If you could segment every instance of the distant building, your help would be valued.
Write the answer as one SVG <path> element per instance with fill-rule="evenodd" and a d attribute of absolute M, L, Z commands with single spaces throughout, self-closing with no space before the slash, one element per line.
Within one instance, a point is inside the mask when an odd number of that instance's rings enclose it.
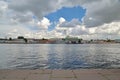
<path fill-rule="evenodd" d="M 120 39 L 115 39 L 116 44 L 117 43 L 120 43 Z"/>
<path fill-rule="evenodd" d="M 0 43 L 6 43 L 4 42 L 8 39 L 0 39 Z"/>
<path fill-rule="evenodd" d="M 80 44 L 82 41 L 83 40 L 76 37 L 71 37 L 67 36 L 65 39 L 65 43 L 70 44 Z"/>
<path fill-rule="evenodd" d="M 64 40 L 61 38 L 52 38 L 54 39 L 50 39 L 49 42 L 49 43 L 56 44 L 65 44 L 65 40 Z"/>
<path fill-rule="evenodd" d="M 18 44 L 22 44 L 26 43 L 24 39 L 15 39 L 11 40 L 6 40 L 5 43 L 13 43 Z"/>

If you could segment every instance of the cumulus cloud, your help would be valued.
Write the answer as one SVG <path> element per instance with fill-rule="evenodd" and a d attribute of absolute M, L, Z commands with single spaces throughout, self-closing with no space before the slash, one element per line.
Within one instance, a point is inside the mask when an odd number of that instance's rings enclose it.
<path fill-rule="evenodd" d="M 59 5 L 57 6 L 58 1 L 48 0 L 20 0 L 22 1 L 16 0 L 12 0 L 9 4 L 8 8 L 9 6 L 10 9 L 14 9 L 12 10 L 22 13 L 20 12 L 25 12 L 30 11 L 34 13 L 37 17 L 41 18 L 47 14 L 49 14 L 49 13 L 54 11 L 58 9 Z"/>
<path fill-rule="evenodd" d="M 7 3 L 3 1 L 0 1 L 0 17 L 2 17 L 6 11 L 8 6 L 7 7 Z"/>
<path fill-rule="evenodd" d="M 95 27 L 86 27 L 85 25 L 81 25 L 80 23 L 80 25 L 76 25 L 73 27 L 62 27 L 58 26 L 56 27 L 56 31 L 62 33 L 66 36 L 68 35 L 73 36 L 82 37 L 84 39 L 100 39 L 104 38 L 102 39 L 110 38 L 114 38 L 115 39 L 116 37 L 117 39 L 120 34 L 120 22 L 111 22 L 113 23 L 108 23 Z"/>
<path fill-rule="evenodd" d="M 105 24 L 96 28 L 95 33 L 100 34 L 104 34 L 102 35 L 106 34 L 111 35 L 116 35 L 120 34 L 120 22 L 113 22 L 109 24 Z"/>
<path fill-rule="evenodd" d="M 71 29 L 69 32 L 70 35 L 78 36 L 83 35 L 85 35 L 89 34 L 88 29 L 84 26 L 79 26 L 81 25 L 77 26 L 76 27 Z"/>
<path fill-rule="evenodd" d="M 32 32 L 27 28 L 26 28 L 21 25 L 1 25 L 2 27 L 0 29 L 0 37 L 4 37 L 2 38 L 7 37 L 7 38 L 11 37 L 16 38 L 18 36 L 25 36 L 26 34 L 30 34 Z M 31 36 L 32 38 L 32 35 Z"/>
<path fill-rule="evenodd" d="M 72 19 L 70 22 L 66 21 L 65 21 L 61 23 L 61 21 L 59 27 L 75 27 L 77 25 L 81 25 L 81 22 L 77 19 Z"/>
<path fill-rule="evenodd" d="M 0 25 L 5 27 L 4 29 L 2 28 L 0 29 L 4 31 L 0 31 L 3 32 L 6 30 L 11 29 L 11 26 L 9 26 L 11 23 L 15 25 L 13 26 L 20 24 L 25 24 L 22 28 L 26 30 L 27 33 L 24 33 L 28 36 L 29 36 L 33 35 L 37 37 L 39 34 L 42 38 L 42 36 L 50 37 L 48 36 L 61 36 L 69 34 L 69 35 L 85 37 L 89 38 L 91 37 L 93 37 L 91 38 L 100 36 L 101 37 L 109 35 L 119 35 L 120 33 L 120 25 L 119 27 L 120 21 L 120 0 L 19 0 L 0 0 Z M 69 22 L 61 16 L 56 26 L 55 24 L 55 29 L 52 31 L 47 31 L 48 27 L 52 24 L 51 23 L 47 18 L 43 17 L 53 12 L 54 12 L 63 7 L 73 7 L 76 6 L 81 6 L 86 9 L 86 13 L 81 23 L 78 19 L 73 19 L 70 21 Z M 33 28 L 34 27 L 40 31 L 38 32 L 34 32 L 32 30 Z M 15 27 L 11 33 L 13 34 L 14 33 L 14 29 L 16 29 Z M 29 27 L 30 28 L 32 29 L 30 31 Z M 34 34 L 30 34 L 33 32 Z M 18 27 L 16 28 L 20 29 Z M 30 27 L 31 25 L 32 27 Z M 6 32 L 8 32 L 7 30 Z M 19 32 L 18 30 L 17 32 Z M 25 32 L 24 30 L 23 32 Z M 22 34 L 21 32 L 20 34 Z M 22 26 L 19 26 L 20 27 Z"/>
<path fill-rule="evenodd" d="M 59 20 L 60 25 L 61 24 L 65 22 L 66 21 L 65 18 L 61 17 Z"/>
<path fill-rule="evenodd" d="M 18 22 L 23 23 L 27 23 L 31 21 L 32 21 L 33 17 L 34 16 L 32 12 L 21 13 L 15 12 L 11 12 L 14 13 L 10 15 L 11 19 L 12 19 Z"/>
<path fill-rule="evenodd" d="M 118 0 L 90 0 L 91 1 L 85 0 L 63 0 L 65 1 L 59 0 L 54 0 L 56 1 L 52 0 L 20 0 L 22 1 L 15 0 L 11 0 L 9 3 L 8 8 L 20 13 L 22 12 L 23 13 L 31 12 L 36 16 L 41 19 L 46 15 L 50 13 L 58 10 L 59 9 L 63 7 L 68 7 L 81 6 L 87 10 L 86 14 L 83 20 L 84 24 L 88 27 L 93 27 L 97 26 L 102 25 L 105 23 L 110 23 L 114 21 L 119 21 L 120 19 L 119 12 L 120 14 L 120 7 L 119 9 L 120 1 Z"/>
<path fill-rule="evenodd" d="M 113 0 L 115 1 L 111 0 L 100 0 L 95 2 L 94 2 L 90 4 L 88 3 L 89 4 L 84 4 L 84 6 L 87 10 L 86 15 L 84 18 L 84 24 L 89 27 L 93 27 L 105 24 L 106 23 L 110 23 L 114 21 L 120 21 L 120 15 L 119 17 L 120 10 L 119 6 L 120 8 L 120 1 L 118 0 Z"/>
<path fill-rule="evenodd" d="M 10 29 L 9 26 L 2 26 L 4 27 L 0 29 L 0 33 L 4 33 L 2 35 L 4 34 L 4 36 L 11 37 L 24 36 L 28 38 L 56 38 L 54 37 L 59 38 L 66 37 L 68 35 L 85 39 L 104 39 L 108 38 L 115 39 L 119 37 L 120 33 L 120 22 L 113 22 L 111 23 L 102 25 L 97 27 L 93 27 L 89 28 L 84 26 L 85 25 L 78 25 L 75 27 L 71 28 L 67 27 L 69 28 L 62 28 L 60 27 L 52 31 L 42 30 L 41 30 L 37 32 L 33 32 L 27 28 L 23 27 L 19 26 L 21 25 L 16 26 L 12 26 Z M 5 32 L 2 32 L 3 31 Z M 5 33 L 6 32 L 8 33 Z"/>
<path fill-rule="evenodd" d="M 43 18 L 39 23 L 38 21 L 38 26 L 41 28 L 49 29 L 47 28 L 49 27 L 51 23 L 50 23 L 49 19 L 48 19 L 44 17 Z"/>

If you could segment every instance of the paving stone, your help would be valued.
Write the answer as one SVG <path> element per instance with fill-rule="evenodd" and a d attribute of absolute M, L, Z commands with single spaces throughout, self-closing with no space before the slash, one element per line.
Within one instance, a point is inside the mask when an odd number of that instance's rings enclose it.
<path fill-rule="evenodd" d="M 31 74 L 42 74 L 43 72 L 43 70 L 29 70 L 28 72 Z"/>
<path fill-rule="evenodd" d="M 120 75 L 120 69 L 112 69 L 108 70 L 111 71 L 113 73 L 119 73 Z"/>
<path fill-rule="evenodd" d="M 108 79 L 109 80 L 120 80 L 120 75 L 106 75 L 106 76 Z"/>
<path fill-rule="evenodd" d="M 1 79 L 7 76 L 7 74 L 5 73 L 0 72 L 0 79 Z"/>
<path fill-rule="evenodd" d="M 0 80 L 4 78 L 9 74 L 11 70 L 0 70 Z"/>
<path fill-rule="evenodd" d="M 112 74 L 113 72 L 109 69 L 101 69 L 101 71 L 100 69 L 98 73 L 105 75 L 106 74 Z"/>
<path fill-rule="evenodd" d="M 12 71 L 10 70 L 0 70 L 0 74 L 6 74 L 6 75 L 10 73 Z"/>
<path fill-rule="evenodd" d="M 50 78 L 50 74 L 31 74 L 33 75 L 29 75 L 25 80 L 49 80 Z"/>
<path fill-rule="evenodd" d="M 71 70 L 49 70 L 46 69 L 42 70 L 0 70 L 0 80 L 120 80 L 120 69 L 87 69 Z"/>
<path fill-rule="evenodd" d="M 85 74 L 87 75 L 83 74 L 78 74 L 80 75 L 76 75 L 77 79 L 78 80 L 106 80 L 106 78 L 100 75 L 96 74 Z"/>
<path fill-rule="evenodd" d="M 4 78 L 7 79 L 22 79 L 26 78 L 29 74 L 29 71 L 25 70 L 11 70 L 11 72 Z"/>
<path fill-rule="evenodd" d="M 15 78 L 17 79 L 0 79 L 1 80 L 25 80 L 23 79 L 19 79 Z"/>
<path fill-rule="evenodd" d="M 52 72 L 52 70 L 46 69 L 44 69 L 42 73 L 43 74 L 51 74 Z"/>
<path fill-rule="evenodd" d="M 30 70 L 29 72 L 32 74 L 51 74 L 52 70 L 45 69 L 43 70 Z"/>
<path fill-rule="evenodd" d="M 80 69 L 78 70 L 74 70 L 72 71 L 76 74 L 98 74 L 100 70 L 98 69 Z"/>
<path fill-rule="evenodd" d="M 52 78 L 49 80 L 78 80 L 75 78 Z"/>
<path fill-rule="evenodd" d="M 6 75 L 1 75 L 0 73 L 0 80 L 6 77 L 4 76 Z"/>
<path fill-rule="evenodd" d="M 7 69 L 4 70 L 3 68 L 1 71 L 0 69 L 0 73 L 8 73 L 12 71 L 10 70 L 5 70 Z"/>
<path fill-rule="evenodd" d="M 72 71 L 73 70 L 53 70 L 52 75 L 52 77 L 56 78 L 54 77 L 59 78 L 74 78 L 75 77 Z"/>

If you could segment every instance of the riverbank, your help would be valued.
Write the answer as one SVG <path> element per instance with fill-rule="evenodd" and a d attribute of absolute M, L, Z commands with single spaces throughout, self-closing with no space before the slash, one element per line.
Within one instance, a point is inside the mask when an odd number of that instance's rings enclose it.
<path fill-rule="evenodd" d="M 46 70 L 0 70 L 0 80 L 120 80 L 120 69 L 86 69 L 70 70 L 50 70 L 44 69 Z"/>
<path fill-rule="evenodd" d="M 0 43 L 3 44 L 109 44 L 120 43 L 120 39 L 112 39 L 114 40 L 106 39 L 98 39 L 84 40 L 80 38 L 72 37 L 61 38 L 57 38 L 43 39 L 45 38 L 39 39 L 29 38 L 25 38 L 22 36 L 18 36 L 18 38 L 13 38 L 15 39 L 10 38 L 8 39 L 0 38 Z"/>

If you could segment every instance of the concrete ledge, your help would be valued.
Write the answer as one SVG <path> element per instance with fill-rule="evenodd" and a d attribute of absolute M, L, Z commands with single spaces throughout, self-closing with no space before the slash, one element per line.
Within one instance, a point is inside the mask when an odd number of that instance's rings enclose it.
<path fill-rule="evenodd" d="M 47 69 L 43 70 L 0 70 L 0 80 L 120 80 L 120 69 L 86 69 L 70 70 L 50 70 Z"/>

